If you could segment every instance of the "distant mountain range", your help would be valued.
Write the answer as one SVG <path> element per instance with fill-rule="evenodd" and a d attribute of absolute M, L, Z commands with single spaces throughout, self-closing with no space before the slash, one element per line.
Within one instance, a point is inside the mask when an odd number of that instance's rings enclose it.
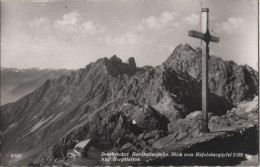
<path fill-rule="evenodd" d="M 18 100 L 18 99 L 31 92 L 41 85 L 47 80 L 50 79 L 54 79 L 59 77 L 62 75 L 69 75 L 71 71 L 72 70 L 60 69 L 39 69 L 35 68 L 27 69 L 21 69 L 9 68 L 1 67 L 1 105 Z"/>
<path fill-rule="evenodd" d="M 155 141 L 170 133 L 169 126 L 193 112 L 201 109 L 201 52 L 200 48 L 194 49 L 187 44 L 178 46 L 163 64 L 155 67 L 136 67 L 134 57 L 125 62 L 115 56 L 108 58 L 102 58 L 89 64 L 84 68 L 72 72 L 63 70 L 50 72 L 35 70 L 30 71 L 21 76 L 10 70 L 2 75 L 2 86 L 9 92 L 21 92 L 25 94 L 24 89 L 29 93 L 15 102 L 1 106 L 2 118 L 2 161 L 2 165 L 27 165 L 32 162 L 43 165 L 53 165 L 55 158 L 64 157 L 69 149 L 73 148 L 77 141 L 92 138 L 102 141 L 110 140 L 114 143 L 123 137 L 126 142 L 133 142 L 141 133 L 153 132 L 150 138 Z M 253 100 L 258 93 L 258 73 L 247 65 L 238 65 L 232 61 L 225 61 L 211 55 L 209 62 L 209 80 L 210 86 L 209 111 L 216 115 L 221 115 L 240 102 L 246 100 Z M 23 154 L 22 158 L 18 160 L 10 159 L 9 155 L 14 152 Z M 41 82 L 45 83 L 33 91 Z M 48 79 L 54 77 L 61 75 L 58 79 Z M 139 151 L 146 150 L 141 145 Z M 29 84 L 34 86 L 31 90 Z"/>

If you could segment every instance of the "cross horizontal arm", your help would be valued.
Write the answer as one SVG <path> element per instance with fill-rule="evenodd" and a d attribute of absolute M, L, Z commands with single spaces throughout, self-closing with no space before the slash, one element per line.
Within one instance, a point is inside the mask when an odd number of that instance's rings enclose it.
<path fill-rule="evenodd" d="M 211 36 L 210 41 L 213 42 L 219 42 L 219 37 Z"/>
<path fill-rule="evenodd" d="M 205 37 L 209 37 L 210 40 L 208 41 L 215 42 L 219 42 L 219 37 L 213 36 L 209 35 L 211 36 L 206 36 L 206 34 L 193 30 L 192 30 L 188 32 L 188 36 L 193 37 L 204 40 L 207 38 Z"/>
<path fill-rule="evenodd" d="M 192 30 L 188 32 L 188 36 L 198 38 L 203 40 L 204 38 L 204 33 L 203 33 L 196 31 Z"/>

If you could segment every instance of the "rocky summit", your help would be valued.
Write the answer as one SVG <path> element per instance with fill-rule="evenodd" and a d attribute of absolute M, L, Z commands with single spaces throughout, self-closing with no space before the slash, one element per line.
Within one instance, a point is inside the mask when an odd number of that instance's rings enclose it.
<path fill-rule="evenodd" d="M 201 49 L 195 49 L 187 45 L 179 45 L 162 65 L 154 67 L 137 67 L 133 57 L 124 62 L 115 55 L 110 58 L 102 58 L 70 74 L 61 76 L 57 79 L 48 80 L 42 85 L 32 92 L 15 102 L 1 106 L 2 126 L 2 165 L 26 165 L 30 164 L 53 165 L 56 158 L 63 158 L 79 141 L 91 138 L 97 143 L 110 143 L 110 147 L 101 147 L 108 150 L 115 149 L 115 145 L 119 150 L 146 151 L 156 150 L 162 147 L 162 143 L 167 141 L 171 135 L 174 140 L 168 142 L 177 142 L 186 137 L 186 131 L 194 127 L 189 124 L 194 121 L 194 126 L 200 124 L 195 119 L 201 109 Z M 209 110 L 218 119 L 233 107 L 245 100 L 253 100 L 258 93 L 258 73 L 247 65 L 238 65 L 231 61 L 225 61 L 211 55 L 209 62 L 210 87 Z M 9 155 L 15 152 L 23 155 L 21 159 L 11 159 Z M 101 146 L 97 144 L 96 149 Z"/>
<path fill-rule="evenodd" d="M 254 96 L 258 95 L 258 73 L 253 69 L 247 65 L 238 65 L 232 61 L 223 61 L 220 57 L 210 56 L 209 61 L 209 87 L 211 92 L 221 97 L 223 97 L 231 103 L 236 104 L 244 100 L 249 100 L 254 98 Z M 166 66 L 182 72 L 187 73 L 194 78 L 199 82 L 201 81 L 201 71 L 202 67 L 201 58 L 201 48 L 192 49 L 188 44 L 184 45 L 181 44 L 177 47 L 163 64 Z"/>

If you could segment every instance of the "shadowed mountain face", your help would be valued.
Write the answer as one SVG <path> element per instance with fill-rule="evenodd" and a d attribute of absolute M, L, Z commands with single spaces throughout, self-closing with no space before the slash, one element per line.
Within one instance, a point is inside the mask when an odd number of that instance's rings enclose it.
<path fill-rule="evenodd" d="M 224 61 L 220 58 L 213 56 L 209 57 L 209 87 L 211 92 L 221 97 L 223 97 L 231 103 L 236 104 L 241 101 L 251 99 L 258 94 L 258 73 L 247 65 L 238 65 L 232 61 Z M 200 82 L 201 80 L 201 71 L 202 67 L 201 60 L 201 51 L 200 47 L 195 50 L 187 44 L 185 45 L 180 45 L 175 49 L 171 55 L 163 64 L 168 67 L 174 68 L 177 71 L 181 71 L 188 74 Z"/>
<path fill-rule="evenodd" d="M 14 68 L 3 68 L 2 66 L 1 71 L 1 105 L 18 100 L 20 98 L 36 89 L 38 87 L 42 85 L 46 80 L 50 79 L 54 79 L 59 77 L 62 75 L 69 75 L 71 71 L 72 70 L 59 69 L 61 70 L 49 69 L 45 69 L 41 70 L 36 68 L 19 70 Z"/>
<path fill-rule="evenodd" d="M 194 111 L 201 109 L 201 87 L 199 82 L 200 78 L 200 54 L 187 45 L 176 47 L 176 49 L 163 65 L 155 67 L 149 67 L 137 68 L 134 59 L 130 58 L 127 62 L 123 62 L 115 56 L 109 58 L 103 58 L 91 63 L 84 68 L 71 73 L 69 76 L 62 76 L 57 79 L 48 80 L 41 86 L 31 93 L 13 103 L 8 104 L 1 107 L 2 125 L 2 148 L 2 164 L 22 164 L 26 165 L 32 162 L 50 165 L 53 164 L 53 159 L 59 157 L 64 157 L 68 149 L 72 149 L 77 140 L 82 140 L 90 137 L 95 138 L 101 141 L 110 141 L 115 142 L 121 137 L 125 138 L 124 141 L 133 141 L 139 134 L 153 131 L 154 136 L 164 137 L 168 130 L 167 125 L 176 121 Z M 211 70 L 210 75 L 217 75 L 219 70 L 219 75 L 220 81 L 215 77 L 215 85 L 210 81 L 212 89 L 210 96 L 210 111 L 218 115 L 225 113 L 232 105 L 241 100 L 253 98 L 256 94 L 257 82 L 255 82 L 257 73 L 250 68 L 245 66 L 238 66 L 234 63 L 225 62 L 220 59 L 215 58 L 221 64 L 228 69 L 234 69 L 230 74 L 226 74 L 222 68 L 216 66 L 215 70 Z M 24 155 L 19 161 L 10 159 L 10 154 L 15 152 Z M 242 85 L 236 85 L 238 81 L 241 81 Z M 235 79 L 230 79 L 230 76 L 235 76 Z M 246 93 L 240 94 L 240 89 Z M 225 83 L 222 89 L 221 82 Z M 227 90 L 228 85 L 233 86 Z M 211 62 L 215 59 L 211 57 Z"/>

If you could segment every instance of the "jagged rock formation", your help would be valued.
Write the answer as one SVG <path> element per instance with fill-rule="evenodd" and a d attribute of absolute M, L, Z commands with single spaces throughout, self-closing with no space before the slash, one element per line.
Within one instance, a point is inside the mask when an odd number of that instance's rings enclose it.
<path fill-rule="evenodd" d="M 130 58 L 127 62 L 123 62 L 115 56 L 109 58 L 103 58 L 91 63 L 84 68 L 78 70 L 73 72 L 68 76 L 62 76 L 57 79 L 52 80 L 48 80 L 40 87 L 31 93 L 13 103 L 2 106 L 2 119 L 7 120 L 2 123 L 3 136 L 2 134 L 2 143 L 5 143 L 2 148 L 3 157 L 2 160 L 3 164 L 16 164 L 17 162 L 10 160 L 8 156 L 11 152 L 15 151 L 23 154 L 23 158 L 18 163 L 26 165 L 33 161 L 45 165 L 53 165 L 54 158 L 66 156 L 67 151 L 73 148 L 76 142 L 88 138 L 94 138 L 99 142 L 105 141 L 119 144 L 120 149 L 126 149 L 130 147 L 128 143 L 136 143 L 130 148 L 136 150 L 142 150 L 149 149 L 143 146 L 147 144 L 151 150 L 151 148 L 155 149 L 160 147 L 160 139 L 171 133 L 170 135 L 175 135 L 176 141 L 182 139 L 185 135 L 181 128 L 176 132 L 179 127 L 175 127 L 176 123 L 185 118 L 188 114 L 201 109 L 201 93 L 199 71 L 199 54 L 186 44 L 185 47 L 177 47 L 173 54 L 167 60 L 163 65 L 155 67 L 147 67 L 137 68 L 134 59 Z M 243 84 L 239 86 L 232 86 L 232 92 L 225 89 L 219 89 L 222 85 L 217 81 L 216 88 L 216 92 L 210 93 L 210 111 L 217 115 L 223 114 L 229 109 L 238 101 L 244 99 L 253 98 L 255 94 L 255 76 L 256 72 L 251 70 L 248 77 L 238 78 Z M 236 85 L 236 80 L 230 80 L 227 74 L 219 78 L 227 84 L 232 85 Z M 241 89 L 248 92 L 235 97 L 234 94 Z M 241 76 L 241 70 L 232 71 L 232 76 Z M 233 64 L 231 69 L 244 69 L 244 67 Z M 245 79 L 248 78 L 253 78 L 253 83 Z M 185 56 L 192 58 L 191 60 L 186 60 Z M 227 63 L 219 60 L 219 63 L 226 64 Z M 217 90 L 221 90 L 222 94 L 218 94 Z M 194 61 L 194 66 L 190 65 Z M 175 58 L 173 55 L 180 56 Z"/>
<path fill-rule="evenodd" d="M 258 73 L 247 65 L 238 65 L 232 61 L 224 61 L 216 56 L 211 56 L 209 60 L 209 87 L 211 92 L 219 96 L 224 98 L 233 104 L 236 104 L 241 101 L 253 99 L 258 93 Z M 165 66 L 174 68 L 176 70 L 181 71 L 187 73 L 198 81 L 202 80 L 201 79 L 201 67 L 202 69 L 201 60 L 201 48 L 192 49 L 188 44 L 184 45 L 181 44 L 176 48 L 168 59 L 164 63 Z"/>
<path fill-rule="evenodd" d="M 259 113 L 258 104 L 258 97 L 256 97 L 251 101 L 245 101 L 241 102 L 235 107 L 228 111 L 225 115 L 219 116 L 212 114 L 209 115 L 209 127 L 211 132 L 215 132 L 226 131 L 230 129 L 236 129 L 240 127 L 245 127 L 250 126 L 248 127 L 258 126 L 258 111 Z M 185 139 L 194 137 L 199 135 L 199 131 L 198 126 L 201 125 L 201 119 L 202 111 L 196 111 L 186 116 L 186 118 L 178 120 L 178 123 L 174 124 L 170 124 L 168 127 L 171 134 L 163 137 L 156 141 L 152 146 L 156 149 L 160 149 L 164 147 L 166 148 L 172 146 L 177 145 L 179 141 Z M 132 145 L 128 147 L 130 149 Z"/>
<path fill-rule="evenodd" d="M 104 61 L 108 72 L 113 76 L 117 76 L 119 75 L 126 74 L 130 76 L 134 74 L 137 70 L 136 64 L 135 61 L 133 57 L 129 58 L 127 62 L 123 63 L 122 60 L 115 55 L 114 56 L 110 58 L 110 60 L 107 59 L 109 58 L 104 58 Z"/>

